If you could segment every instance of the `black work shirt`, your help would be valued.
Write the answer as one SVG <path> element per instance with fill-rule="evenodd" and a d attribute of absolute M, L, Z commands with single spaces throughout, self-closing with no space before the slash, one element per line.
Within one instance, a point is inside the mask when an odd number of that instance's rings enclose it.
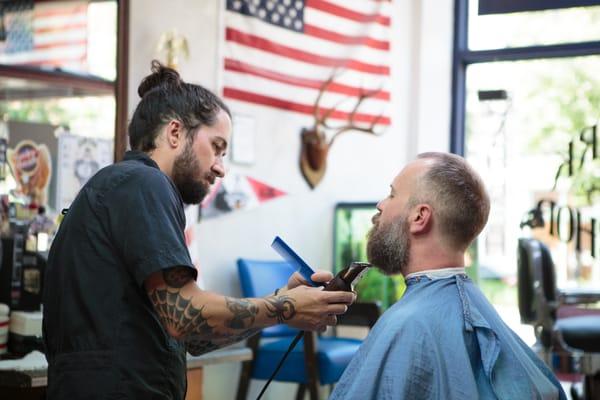
<path fill-rule="evenodd" d="M 45 279 L 43 330 L 48 362 L 48 399 L 183 399 L 186 388 L 186 365 L 184 345 L 170 336 L 162 326 L 143 286 L 144 281 L 151 273 L 175 266 L 193 266 L 184 240 L 185 218 L 182 199 L 173 183 L 144 152 L 128 152 L 122 162 L 104 168 L 88 181 L 74 200 L 61 224 L 50 251 Z"/>

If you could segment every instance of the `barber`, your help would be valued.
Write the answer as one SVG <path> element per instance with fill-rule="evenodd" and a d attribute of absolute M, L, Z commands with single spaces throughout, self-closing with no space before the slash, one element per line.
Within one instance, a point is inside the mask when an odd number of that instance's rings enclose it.
<path fill-rule="evenodd" d="M 184 82 L 176 71 L 153 61 L 151 74 L 142 81 L 138 89 L 141 99 L 129 124 L 130 150 L 122 161 L 102 169 L 89 180 L 76 197 L 63 220 L 50 250 L 45 280 L 43 333 L 48 363 L 48 399 L 183 399 L 186 391 L 186 350 L 194 355 L 199 355 L 247 338 L 265 327 L 283 323 L 304 330 L 321 330 L 336 323 L 336 315 L 344 313 L 355 298 L 354 294 L 345 292 L 327 292 L 311 287 L 296 272 L 286 286 L 269 297 L 239 299 L 200 289 L 195 282 L 197 272 L 192 263 L 184 239 L 184 204 L 199 204 L 217 178 L 224 177 L 223 159 L 231 136 L 231 115 L 226 105 L 215 95 L 201 86 Z M 313 275 L 314 280 L 324 282 L 332 278 L 331 273 L 321 272 Z"/>

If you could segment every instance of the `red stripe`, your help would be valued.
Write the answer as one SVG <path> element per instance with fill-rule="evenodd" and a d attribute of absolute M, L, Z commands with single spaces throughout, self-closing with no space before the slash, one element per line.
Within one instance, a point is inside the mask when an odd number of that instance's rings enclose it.
<path fill-rule="evenodd" d="M 35 60 L 18 63 L 21 65 L 40 65 L 58 67 L 62 67 L 66 64 L 73 62 L 82 62 L 86 60 L 86 55 L 70 58 L 51 59 L 47 60 Z"/>
<path fill-rule="evenodd" d="M 388 27 L 390 26 L 390 18 L 379 14 L 369 15 L 354 11 L 328 2 L 324 0 L 306 0 L 306 6 L 344 18 L 359 22 L 367 23 L 370 22 L 375 22 Z"/>
<path fill-rule="evenodd" d="M 320 56 L 316 54 L 295 49 L 291 47 L 282 45 L 255 35 L 244 33 L 228 27 L 226 31 L 226 39 L 246 46 L 251 47 L 285 57 L 318 65 L 333 67 L 342 67 L 363 72 L 389 76 L 390 72 L 389 66 L 375 65 L 349 59 L 343 59 Z"/>
<path fill-rule="evenodd" d="M 41 45 L 35 45 L 34 47 L 36 50 L 63 47 L 87 46 L 87 40 L 72 40 L 74 41 L 54 42 L 53 42 Z"/>
<path fill-rule="evenodd" d="M 85 30 L 87 27 L 87 23 L 83 22 L 85 23 L 75 23 L 58 26 L 39 28 L 35 29 L 34 33 L 37 35 L 40 34 L 50 33 L 54 33 L 63 31 L 67 31 L 84 28 Z"/>
<path fill-rule="evenodd" d="M 366 36 L 353 36 L 345 35 L 335 32 L 323 29 L 313 25 L 305 24 L 304 27 L 304 33 L 307 35 L 338 43 L 352 45 L 362 45 L 382 50 L 389 50 L 389 42 L 370 38 Z"/>
<path fill-rule="evenodd" d="M 6 322 L 0 322 L 0 327 L 4 327 L 9 325 L 9 321 L 4 321 Z"/>
<path fill-rule="evenodd" d="M 223 92 L 223 96 L 227 98 L 268 106 L 281 109 L 288 111 L 292 111 L 309 115 L 313 115 L 314 111 L 314 106 L 297 103 L 268 96 L 260 95 L 228 87 L 224 87 Z M 374 115 L 361 113 L 355 113 L 353 121 L 363 123 L 372 123 L 379 117 Z M 331 112 L 330 117 L 334 119 L 343 120 L 348 120 L 350 113 L 336 110 Z M 377 124 L 386 125 L 390 125 L 390 117 L 381 117 Z M 331 111 L 323 107 L 320 112 L 327 113 Z"/>
<path fill-rule="evenodd" d="M 75 16 L 75 14 L 87 14 L 87 4 L 84 4 L 74 7 L 63 6 L 54 8 L 50 7 L 42 7 L 41 9 L 37 7 L 34 8 L 34 18 L 39 18 L 57 16 Z"/>
<path fill-rule="evenodd" d="M 279 82 L 301 87 L 309 88 L 319 90 L 325 81 L 297 77 L 258 67 L 232 59 L 225 58 L 225 70 L 243 73 L 268 79 Z M 365 91 L 363 89 L 343 84 L 333 82 L 327 87 L 327 91 L 356 97 L 362 95 Z M 389 92 L 382 90 L 369 97 L 388 101 L 390 97 Z"/>

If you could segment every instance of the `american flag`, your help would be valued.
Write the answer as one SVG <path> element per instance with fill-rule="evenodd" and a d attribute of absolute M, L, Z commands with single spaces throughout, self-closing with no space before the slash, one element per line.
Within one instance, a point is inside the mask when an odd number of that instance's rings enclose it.
<path fill-rule="evenodd" d="M 5 39 L 0 48 L 0 64 L 17 65 L 44 66 L 87 71 L 87 1 L 77 2 L 72 1 L 34 3 L 30 1 L 23 2 L 11 2 L 6 5 L 2 16 L 5 33 Z"/>
<path fill-rule="evenodd" d="M 227 99 L 256 104 L 313 116 L 319 91 L 327 80 L 334 77 L 320 101 L 319 107 L 321 114 L 336 109 L 328 115 L 333 119 L 346 120 L 356 105 L 359 96 L 369 92 L 370 97 L 363 101 L 354 116 L 354 122 L 369 124 L 375 121 L 381 125 L 390 125 L 388 105 L 390 97 L 389 87 L 390 69 L 389 56 L 390 2 L 385 0 L 227 0 L 225 15 L 225 34 L 223 96 Z"/>

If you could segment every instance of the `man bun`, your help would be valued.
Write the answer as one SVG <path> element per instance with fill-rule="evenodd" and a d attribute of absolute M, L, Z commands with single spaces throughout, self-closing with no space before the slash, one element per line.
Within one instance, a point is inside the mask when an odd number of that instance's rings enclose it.
<path fill-rule="evenodd" d="M 194 140 L 198 129 L 202 126 L 212 126 L 216 123 L 219 112 L 224 111 L 231 119 L 231 114 L 228 108 L 219 97 L 210 91 L 199 85 L 184 82 L 176 70 L 162 65 L 159 61 L 153 60 L 151 64 L 151 73 L 143 79 L 138 88 L 138 93 L 141 98 L 133 114 L 128 127 L 129 141 L 132 150 L 136 150 L 148 153 L 157 147 L 156 139 L 161 132 L 161 127 L 172 120 L 177 120 L 182 123 L 190 143 Z"/>
<path fill-rule="evenodd" d="M 183 85 L 184 83 L 177 71 L 161 64 L 158 60 L 153 60 L 151 64 L 151 74 L 145 77 L 141 82 L 138 88 L 138 95 L 142 98 L 149 92 L 157 88 L 167 86 L 177 87 Z"/>

